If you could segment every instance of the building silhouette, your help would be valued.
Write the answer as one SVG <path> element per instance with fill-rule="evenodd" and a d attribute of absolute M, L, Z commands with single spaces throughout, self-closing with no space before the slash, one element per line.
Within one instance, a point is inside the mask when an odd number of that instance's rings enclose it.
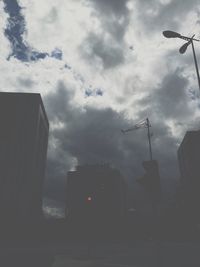
<path fill-rule="evenodd" d="M 102 224 L 103 221 L 114 220 L 119 219 L 123 217 L 126 210 L 126 189 L 125 182 L 119 171 L 113 168 L 108 165 L 85 165 L 83 166 L 78 166 L 76 170 L 68 172 L 67 179 L 66 206 L 66 215 L 68 219 L 75 220 L 95 220 Z"/>
<path fill-rule="evenodd" d="M 196 131 L 187 131 L 179 147 L 178 152 L 178 158 L 181 177 L 180 182 L 180 191 L 179 204 L 182 208 L 187 219 L 196 223 L 200 222 L 200 165 L 200 130 Z"/>
<path fill-rule="evenodd" d="M 47 149 L 49 124 L 42 101 L 40 94 L 26 93 L 10 93 L 0 92 L 0 178 L 0 209 L 1 219 L 0 223 L 11 223 L 16 224 L 21 222 L 25 223 L 29 221 L 35 222 L 41 218 L 42 218 L 42 192 L 45 170 L 46 155 Z"/>

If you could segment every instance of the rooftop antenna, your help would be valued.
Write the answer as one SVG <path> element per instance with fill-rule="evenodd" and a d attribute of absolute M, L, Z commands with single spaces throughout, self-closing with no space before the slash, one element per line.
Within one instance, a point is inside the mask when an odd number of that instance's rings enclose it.
<path fill-rule="evenodd" d="M 152 132 L 151 134 L 150 129 L 151 125 L 150 122 L 148 118 L 146 118 L 146 119 L 138 123 L 131 128 L 129 128 L 125 130 L 121 130 L 123 134 L 124 133 L 125 135 L 125 133 L 139 129 L 143 127 L 147 128 L 147 135 L 148 139 L 149 151 L 150 161 L 154 160 L 153 159 L 152 152 L 152 147 L 151 142 Z"/>

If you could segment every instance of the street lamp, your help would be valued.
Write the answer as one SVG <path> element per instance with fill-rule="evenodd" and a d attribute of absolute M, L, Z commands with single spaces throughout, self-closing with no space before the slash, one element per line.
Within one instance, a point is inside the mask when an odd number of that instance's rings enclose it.
<path fill-rule="evenodd" d="M 168 31 L 170 30 L 166 31 L 163 31 L 163 35 L 167 38 L 178 38 L 188 41 L 180 47 L 179 51 L 182 55 L 183 54 L 186 52 L 188 46 L 191 44 L 192 46 L 193 53 L 195 65 L 197 76 L 199 88 L 200 91 L 200 79 L 198 67 L 196 56 L 195 52 L 194 45 L 193 41 L 200 41 L 200 40 L 194 38 L 195 35 L 194 35 L 191 37 L 182 36 L 182 35 L 176 32 L 172 31 Z"/>

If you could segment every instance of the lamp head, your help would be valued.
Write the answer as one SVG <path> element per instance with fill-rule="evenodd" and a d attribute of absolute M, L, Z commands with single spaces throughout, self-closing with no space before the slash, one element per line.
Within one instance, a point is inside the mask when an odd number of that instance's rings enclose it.
<path fill-rule="evenodd" d="M 180 53 L 183 54 L 186 52 L 188 46 L 190 45 L 191 41 L 190 41 L 186 43 L 182 46 L 181 47 L 179 50 Z"/>
<path fill-rule="evenodd" d="M 168 31 L 163 31 L 163 35 L 167 38 L 178 38 L 182 36 L 178 33 L 173 31 L 166 30 Z"/>

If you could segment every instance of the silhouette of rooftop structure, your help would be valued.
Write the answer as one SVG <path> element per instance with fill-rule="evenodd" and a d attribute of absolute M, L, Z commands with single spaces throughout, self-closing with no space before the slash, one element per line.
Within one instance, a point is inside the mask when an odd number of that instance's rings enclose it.
<path fill-rule="evenodd" d="M 200 198 L 200 164 L 199 160 L 200 156 L 200 130 L 195 131 L 187 131 L 179 147 L 178 152 L 178 158 L 181 177 L 180 181 L 182 200 L 184 204 L 185 212 L 194 220 L 200 220 L 199 208 Z"/>
<path fill-rule="evenodd" d="M 68 218 L 73 219 L 89 217 L 88 218 L 94 217 L 97 219 L 102 220 L 107 219 L 112 217 L 114 218 L 119 217 L 124 215 L 126 207 L 126 189 L 125 182 L 122 176 L 118 170 L 110 167 L 108 164 L 99 164 L 95 165 L 87 165 L 77 166 L 76 170 L 68 172 L 67 177 L 66 204 L 66 213 Z"/>
<path fill-rule="evenodd" d="M 1 127 L 0 134 L 0 204 L 1 222 L 10 223 L 36 220 L 42 217 L 42 196 L 45 168 L 49 125 L 48 120 L 40 94 L 30 93 L 14 93 L 0 92 L 0 123 Z"/>

